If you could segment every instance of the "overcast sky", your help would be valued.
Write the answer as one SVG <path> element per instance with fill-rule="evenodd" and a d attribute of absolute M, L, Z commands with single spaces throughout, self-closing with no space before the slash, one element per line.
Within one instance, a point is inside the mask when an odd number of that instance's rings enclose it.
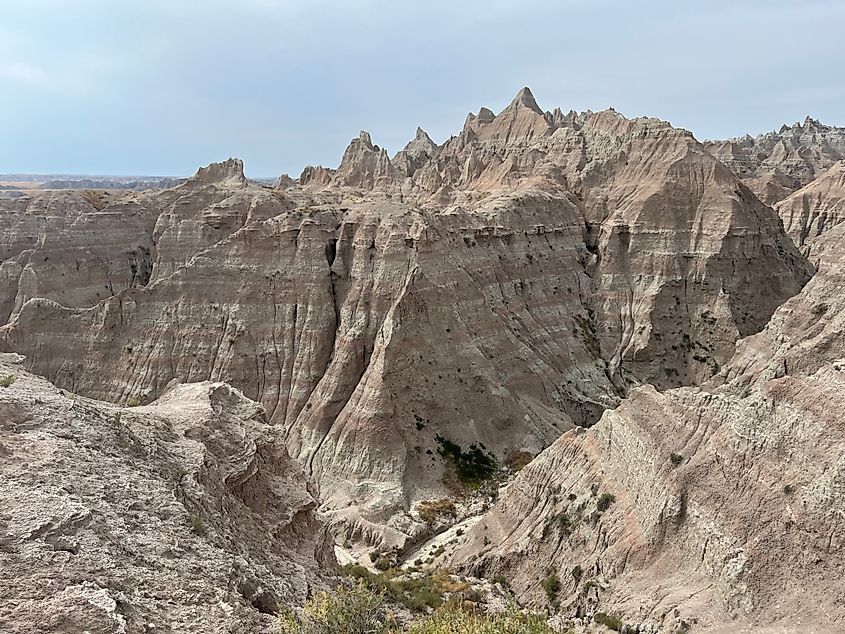
<path fill-rule="evenodd" d="M 337 165 L 347 142 L 363 128 L 371 132 L 374 142 L 396 152 L 422 125 L 438 143 L 459 131 L 467 113 L 485 105 L 498 112 L 524 84 L 530 86 L 543 109 L 601 109 L 612 106 L 627 116 L 653 115 L 693 131 L 701 139 L 760 133 L 811 115 L 831 124 L 845 125 L 845 0 L 710 0 L 706 2 L 585 0 L 454 0 L 415 2 L 396 0 L 0 0 L 0 172 L 187 175 L 203 164 L 233 156 L 244 158 L 248 176 L 298 175 L 305 164 Z"/>

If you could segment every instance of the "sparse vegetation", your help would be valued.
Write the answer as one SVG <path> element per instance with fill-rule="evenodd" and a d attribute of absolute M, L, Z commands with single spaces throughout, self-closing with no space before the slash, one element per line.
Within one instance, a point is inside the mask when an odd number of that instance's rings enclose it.
<path fill-rule="evenodd" d="M 480 597 L 473 594 L 472 599 L 447 601 L 432 612 L 403 627 L 394 618 L 387 606 L 390 596 L 383 592 L 373 590 L 361 582 L 350 587 L 342 586 L 333 591 L 318 593 L 308 600 L 299 615 L 287 610 L 279 615 L 280 634 L 398 634 L 402 632 L 413 634 L 554 634 L 558 631 L 550 627 L 543 615 L 523 614 L 514 605 L 504 611 L 488 614 L 476 612 L 472 607 Z"/>
<path fill-rule="evenodd" d="M 683 460 L 683 456 L 680 454 L 673 452 L 670 455 L 670 460 L 673 466 L 677 467 L 681 464 Z"/>
<path fill-rule="evenodd" d="M 561 587 L 561 583 L 558 575 L 554 570 L 550 570 L 545 578 L 542 580 L 541 585 L 546 593 L 549 602 L 553 604 L 556 600 Z"/>
<path fill-rule="evenodd" d="M 456 508 L 454 502 L 448 498 L 433 500 L 426 500 L 419 503 L 417 510 L 422 520 L 429 524 L 433 523 L 438 517 L 455 517 L 456 513 Z"/>
<path fill-rule="evenodd" d="M 583 575 L 583 570 L 580 565 L 576 565 L 571 569 L 571 574 L 577 586 L 580 581 Z"/>
<path fill-rule="evenodd" d="M 593 620 L 597 623 L 615 631 L 621 631 L 623 627 L 623 623 L 618 617 L 603 612 L 599 612 L 594 615 Z"/>
<path fill-rule="evenodd" d="M 422 612 L 441 606 L 447 593 L 462 596 L 469 588 L 468 584 L 454 580 L 445 570 L 414 578 L 407 576 L 401 571 L 392 569 L 376 574 L 359 565 L 348 565 L 340 569 L 348 576 L 357 580 L 370 590 L 402 605 L 413 612 Z"/>
<path fill-rule="evenodd" d="M 511 472 L 516 473 L 520 471 L 532 461 L 534 457 L 529 451 L 511 451 L 505 459 L 505 465 Z"/>
<path fill-rule="evenodd" d="M 191 515 L 190 522 L 191 520 L 191 529 L 196 535 L 203 536 L 205 535 L 207 531 L 202 515 L 200 513 L 196 513 Z"/>
<path fill-rule="evenodd" d="M 791 484 L 785 484 L 783 488 L 783 492 L 787 495 L 791 495 L 794 491 L 795 489 L 793 485 Z"/>
<path fill-rule="evenodd" d="M 412 634 L 553 634 L 557 631 L 549 626 L 543 616 L 539 615 L 521 613 L 515 608 L 493 614 L 479 614 L 464 608 L 459 604 L 450 602 L 426 617 L 411 625 L 407 632 Z"/>
<path fill-rule="evenodd" d="M 602 512 L 606 511 L 609 507 L 615 500 L 615 495 L 608 493 L 603 493 L 598 499 L 596 505 L 597 511 Z"/>
<path fill-rule="evenodd" d="M 8 374 L 0 377 L 0 387 L 7 388 L 11 386 L 17 379 L 16 375 L 12 374 Z"/>
<path fill-rule="evenodd" d="M 437 434 L 436 439 L 439 445 L 438 453 L 452 465 L 456 477 L 461 487 L 474 491 L 479 489 L 482 485 L 495 476 L 498 469 L 498 465 L 494 457 L 486 452 L 480 447 L 474 444 L 465 451 L 457 444 Z"/>
<path fill-rule="evenodd" d="M 127 407 L 137 407 L 141 405 L 142 403 L 141 399 L 137 396 L 132 396 L 127 399 L 126 403 Z"/>
<path fill-rule="evenodd" d="M 569 517 L 566 512 L 562 512 L 552 519 L 557 524 L 561 530 L 565 535 L 569 535 L 573 530 L 574 528 L 572 520 Z"/>
<path fill-rule="evenodd" d="M 319 592 L 307 601 L 299 617 L 290 611 L 285 611 L 280 614 L 279 621 L 281 634 L 385 634 L 398 631 L 392 627 L 392 620 L 385 606 L 384 593 L 374 592 L 363 584 L 359 583 L 351 587 L 341 587 L 331 592 Z"/>

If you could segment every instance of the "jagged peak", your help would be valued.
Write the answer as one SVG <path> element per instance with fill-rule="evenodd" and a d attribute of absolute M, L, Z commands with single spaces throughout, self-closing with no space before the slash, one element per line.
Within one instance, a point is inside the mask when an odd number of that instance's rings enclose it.
<path fill-rule="evenodd" d="M 370 133 L 362 130 L 357 138 L 357 140 L 361 141 L 368 149 L 374 149 L 372 142 Z"/>
<path fill-rule="evenodd" d="M 333 180 L 334 170 L 320 166 L 311 166 L 309 165 L 304 168 L 298 180 L 299 184 L 304 186 L 309 184 L 314 185 L 327 185 Z"/>
<path fill-rule="evenodd" d="M 417 127 L 414 139 L 407 143 L 403 151 L 408 152 L 413 152 L 421 150 L 428 152 L 430 152 L 438 148 L 437 144 L 432 140 L 425 130 L 420 127 Z"/>
<path fill-rule="evenodd" d="M 815 119 L 808 115 L 807 115 L 803 123 L 802 127 L 806 128 L 810 128 L 819 129 L 823 127 L 819 120 Z"/>
<path fill-rule="evenodd" d="M 493 121 L 496 116 L 493 111 L 485 107 L 481 107 L 478 114 L 476 118 L 479 123 L 489 123 Z"/>
<path fill-rule="evenodd" d="M 538 105 L 529 87 L 523 87 L 516 95 L 509 105 L 507 110 L 520 108 L 521 107 L 525 107 L 539 114 L 545 114 Z"/>
<path fill-rule="evenodd" d="M 244 174 L 244 169 L 243 160 L 236 158 L 230 158 L 225 161 L 212 163 L 204 167 L 199 168 L 195 175 L 188 180 L 188 182 L 195 183 L 208 184 L 221 183 L 230 181 L 242 184 L 246 184 L 247 180 Z"/>

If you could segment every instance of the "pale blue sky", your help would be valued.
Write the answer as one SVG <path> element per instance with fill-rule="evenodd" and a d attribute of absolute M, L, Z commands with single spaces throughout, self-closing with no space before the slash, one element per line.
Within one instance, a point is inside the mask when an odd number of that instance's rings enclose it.
<path fill-rule="evenodd" d="M 0 172 L 38 172 L 173 175 L 192 174 L 198 165 L 233 156 L 244 158 L 250 176 L 298 175 L 305 164 L 336 165 L 347 142 L 362 129 L 370 130 L 374 141 L 392 152 L 402 147 L 420 124 L 439 142 L 458 132 L 467 113 L 485 105 L 498 112 L 524 84 L 530 86 L 542 108 L 600 109 L 611 106 L 629 116 L 654 115 L 691 130 L 701 139 L 763 132 L 811 115 L 827 123 L 845 125 L 845 2 L 828 0 L 590 1 L 547 0 L 477 1 L 285 0 L 0 0 Z"/>

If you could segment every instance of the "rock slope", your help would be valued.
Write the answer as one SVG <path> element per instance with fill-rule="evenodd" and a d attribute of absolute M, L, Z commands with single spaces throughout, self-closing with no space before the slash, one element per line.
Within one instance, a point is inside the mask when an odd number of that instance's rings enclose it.
<path fill-rule="evenodd" d="M 27 356 L 28 367 L 69 390 L 116 402 L 155 399 L 175 382 L 228 381 L 267 409 L 269 420 L 283 429 L 290 452 L 320 484 L 321 498 L 341 537 L 377 545 L 400 545 L 427 530 L 411 511 L 415 502 L 455 494 L 454 465 L 442 451 L 447 440 L 466 454 L 474 447 L 502 464 L 513 454 L 537 454 L 573 425 L 589 426 L 641 381 L 664 388 L 707 381 L 732 357 L 735 340 L 761 330 L 777 306 L 801 290 L 813 269 L 783 232 L 779 218 L 689 133 L 650 117 L 630 120 L 615 112 L 544 112 L 526 88 L 500 113 L 484 108 L 468 117 L 461 133 L 438 146 L 421 130 L 393 159 L 364 132 L 352 141 L 337 169 L 307 168 L 296 182 L 283 178 L 275 189 L 248 182 L 237 159 L 209 166 L 175 189 L 123 196 L 111 203 L 78 211 L 85 218 L 128 217 L 125 225 L 103 225 L 95 239 L 42 213 L 8 231 L 8 243 L 18 245 L 3 263 L 7 325 L 0 327 L 0 340 Z M 148 248 L 148 274 L 134 278 L 129 254 Z M 32 226 L 63 245 L 41 249 L 29 239 Z M 91 272 L 74 274 L 90 251 Z M 3 207 L 4 217 L 16 217 L 16 208 Z M 39 208 L 41 199 L 19 204 Z"/>
<path fill-rule="evenodd" d="M 554 573 L 562 581 L 558 600 L 564 613 L 586 615 L 601 610 L 651 631 L 672 632 L 684 627 L 697 631 L 838 631 L 845 621 L 840 570 L 845 563 L 840 525 L 845 501 L 842 484 L 845 429 L 840 397 L 845 385 L 845 265 L 845 224 L 818 238 L 819 272 L 802 291 L 777 310 L 763 332 L 740 341 L 734 358 L 712 384 L 701 388 L 680 388 L 661 393 L 647 385 L 639 388 L 591 429 L 570 431 L 525 468 L 451 555 L 451 562 L 477 574 L 505 575 L 519 598 L 539 606 L 549 602 L 541 581 Z"/>
<path fill-rule="evenodd" d="M 845 160 L 835 163 L 828 171 L 773 206 L 783 221 L 785 230 L 805 255 L 810 255 L 813 249 L 813 243 L 818 236 L 845 220 Z"/>
<path fill-rule="evenodd" d="M 72 395 L 25 371 L 16 354 L 0 354 L 0 417 L 0 587 L 0 628 L 4 632 L 241 632 L 274 631 L 277 607 L 299 603 L 332 567 L 335 558 L 325 529 L 316 513 L 317 502 L 301 469 L 289 458 L 278 430 L 266 423 L 262 407 L 223 383 L 202 383 L 179 386 L 147 407 L 123 408 Z"/>
<path fill-rule="evenodd" d="M 808 116 L 803 123 L 796 123 L 791 126 L 784 125 L 776 132 L 771 132 L 754 137 L 748 135 L 735 139 L 707 142 L 706 147 L 716 157 L 731 168 L 765 204 L 774 204 L 820 176 L 836 162 L 845 159 L 845 128 L 825 125 Z"/>

